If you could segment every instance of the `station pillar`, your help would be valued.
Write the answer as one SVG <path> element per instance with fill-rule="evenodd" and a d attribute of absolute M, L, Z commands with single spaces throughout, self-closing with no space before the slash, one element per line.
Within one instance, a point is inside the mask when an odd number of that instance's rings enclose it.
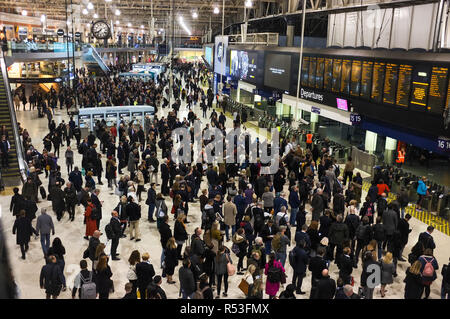
<path fill-rule="evenodd" d="M 366 132 L 365 139 L 365 150 L 371 154 L 372 154 L 375 152 L 377 143 L 377 133 L 372 132 L 367 130 Z"/>
<path fill-rule="evenodd" d="M 391 164 L 393 163 L 396 156 L 397 144 L 397 140 L 389 137 L 386 137 L 385 150 L 384 157 L 385 161 L 387 164 Z"/>
<path fill-rule="evenodd" d="M 319 115 L 311 112 L 310 123 L 311 131 L 315 133 L 319 130 L 318 129 Z"/>

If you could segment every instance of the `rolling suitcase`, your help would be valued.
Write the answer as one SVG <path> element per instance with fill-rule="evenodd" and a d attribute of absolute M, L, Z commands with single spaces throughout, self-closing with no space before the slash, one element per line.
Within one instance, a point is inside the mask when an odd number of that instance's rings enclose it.
<path fill-rule="evenodd" d="M 43 200 L 47 199 L 46 198 L 46 192 L 44 187 L 42 186 L 40 186 L 39 190 Z"/>

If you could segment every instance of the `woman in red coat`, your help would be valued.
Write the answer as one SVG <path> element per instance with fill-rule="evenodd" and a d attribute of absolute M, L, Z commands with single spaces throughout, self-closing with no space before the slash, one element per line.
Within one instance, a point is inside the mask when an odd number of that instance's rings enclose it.
<path fill-rule="evenodd" d="M 90 198 L 86 200 L 88 204 L 85 211 L 84 215 L 86 219 L 86 234 L 84 238 L 88 240 L 88 236 L 92 236 L 95 230 L 97 230 L 97 225 L 96 220 L 92 219 L 91 218 L 92 210 L 93 210 L 95 206 L 92 203 Z"/>

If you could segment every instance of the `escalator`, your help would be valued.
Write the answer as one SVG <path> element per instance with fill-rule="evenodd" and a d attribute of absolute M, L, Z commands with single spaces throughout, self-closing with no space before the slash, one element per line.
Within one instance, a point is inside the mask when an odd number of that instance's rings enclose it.
<path fill-rule="evenodd" d="M 2 51 L 0 51 L 0 127 L 5 125 L 8 131 L 8 139 L 10 144 L 9 161 L 9 168 L 1 168 L 1 179 L 4 185 L 9 186 L 20 186 L 26 175 L 26 164 L 24 161 L 24 155 L 23 146 L 19 135 L 17 122 L 14 108 L 11 93 L 6 67 Z"/>
<path fill-rule="evenodd" d="M 109 74 L 110 70 L 97 51 L 91 44 L 90 44 L 83 46 L 83 54 L 82 58 L 84 64 L 85 63 L 88 69 L 89 73 L 95 73 L 96 75 L 105 74 L 105 75 Z"/>

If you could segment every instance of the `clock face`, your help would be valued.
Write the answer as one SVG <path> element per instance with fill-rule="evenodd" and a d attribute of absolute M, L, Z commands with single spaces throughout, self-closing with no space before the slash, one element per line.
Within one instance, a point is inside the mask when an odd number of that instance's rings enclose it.
<path fill-rule="evenodd" d="M 92 32 L 95 37 L 99 39 L 105 39 L 109 37 L 110 33 L 110 29 L 107 23 L 103 21 L 98 21 L 94 23 L 92 27 Z"/>

